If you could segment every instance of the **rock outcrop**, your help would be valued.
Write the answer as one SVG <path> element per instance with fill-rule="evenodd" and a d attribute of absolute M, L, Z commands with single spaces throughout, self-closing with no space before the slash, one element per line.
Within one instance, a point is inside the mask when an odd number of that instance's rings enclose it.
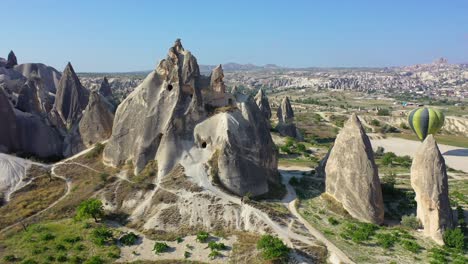
<path fill-rule="evenodd" d="M 277 113 L 278 123 L 276 128 L 281 135 L 283 136 L 287 136 L 295 138 L 299 140 L 302 140 L 302 136 L 300 132 L 296 127 L 294 121 L 294 112 L 288 97 L 285 97 L 282 101 L 280 106 L 278 108 Z"/>
<path fill-rule="evenodd" d="M 238 102 L 237 106 L 240 111 L 220 113 L 195 126 L 195 144 L 204 149 L 203 151 L 210 153 L 212 170 L 214 179 L 219 179 L 220 185 L 232 192 L 241 195 L 249 193 L 255 196 L 268 192 L 268 182 L 276 182 L 278 178 L 276 150 L 273 141 L 268 135 L 268 128 L 267 124 L 252 98 L 248 98 L 244 101 Z"/>
<path fill-rule="evenodd" d="M 13 51 L 9 51 L 11 52 L 8 55 L 7 62 L 5 66 L 6 68 L 10 69 L 17 65 L 18 65 L 17 59 L 16 56 Z"/>
<path fill-rule="evenodd" d="M 452 212 L 449 201 L 448 192 L 448 179 L 446 171 L 446 167 L 444 159 L 440 152 L 436 142 L 433 136 L 429 135 L 424 141 L 417 151 L 412 163 L 411 170 L 411 184 L 416 193 L 417 211 L 417 216 L 420 220 L 424 229 L 424 234 L 430 237 L 439 244 L 444 244 L 442 236 L 445 230 L 453 226 L 453 221 Z"/>
<path fill-rule="evenodd" d="M 355 114 L 353 114 L 338 135 L 326 162 L 325 172 L 326 174 L 326 192 L 332 196 L 343 205 L 350 215 L 358 220 L 378 224 L 382 224 L 384 219 L 384 208 L 380 182 L 371 144 L 359 119 Z"/>
<path fill-rule="evenodd" d="M 18 146 L 17 138 L 16 137 L 17 131 L 17 127 L 15 114 L 12 106 L 7 96 L 1 87 L 0 89 L 0 120 L 1 124 L 0 135 L 0 152 L 7 152 L 16 150 Z"/>
<path fill-rule="evenodd" d="M 50 113 L 50 118 L 54 125 L 65 130 L 70 128 L 80 120 L 83 110 L 85 109 L 88 103 L 89 91 L 82 86 L 71 64 L 68 63 L 59 82 L 53 108 Z"/>
<path fill-rule="evenodd" d="M 24 63 L 26 64 L 21 64 L 14 67 L 15 70 L 19 72 L 25 77 L 29 79 L 33 78 L 35 79 L 39 78 L 41 81 L 45 90 L 46 91 L 55 94 L 61 78 L 62 74 L 54 68 L 40 63 Z"/>
<path fill-rule="evenodd" d="M 18 96 L 18 101 L 16 105 L 16 108 L 24 112 L 33 113 L 41 115 L 45 115 L 52 109 L 54 101 L 54 97 L 48 93 L 44 87 L 43 83 L 41 79 L 37 77 L 32 77 L 27 80 L 20 92 Z"/>
<path fill-rule="evenodd" d="M 210 84 L 213 90 L 220 93 L 224 93 L 226 92 L 226 88 L 223 80 L 224 76 L 223 70 L 221 64 L 214 68 L 213 70 L 210 78 L 211 80 Z"/>
<path fill-rule="evenodd" d="M 112 91 L 109 83 L 107 78 L 105 77 L 104 77 L 102 82 L 98 91 L 101 95 L 107 98 L 111 98 L 112 96 Z"/>
<path fill-rule="evenodd" d="M 266 120 L 268 125 L 270 126 L 270 122 L 269 121 L 272 115 L 270 106 L 268 98 L 264 92 L 263 89 L 259 89 L 259 90 L 255 97 L 255 101 Z"/>
<path fill-rule="evenodd" d="M 112 128 L 114 116 L 107 102 L 105 102 L 105 98 L 97 92 L 90 92 L 89 102 L 79 123 L 79 131 L 83 142 L 86 147 L 90 147 L 96 143 L 103 141 L 110 137 L 112 132 Z"/>
<path fill-rule="evenodd" d="M 238 194 L 252 193 L 259 194 L 268 191 L 268 180 L 278 180 L 276 168 L 277 157 L 271 137 L 260 112 L 253 100 L 237 103 L 232 95 L 224 92 L 223 74 L 221 66 L 214 70 L 210 79 L 200 75 L 196 58 L 182 47 L 180 40 L 176 40 L 174 46 L 169 49 L 167 58 L 161 61 L 155 71 L 151 72 L 146 78 L 119 106 L 116 112 L 111 136 L 103 153 L 103 159 L 105 163 L 115 166 L 131 161 L 137 174 L 152 160 L 156 160 L 158 167 L 158 178 L 162 179 L 180 162 L 189 158 L 186 154 L 197 150 L 204 159 L 196 162 L 197 169 L 204 171 L 199 173 L 210 174 L 202 164 L 209 165 L 209 160 L 218 152 L 216 159 L 219 179 L 226 188 Z M 251 146 L 258 146 L 257 150 L 250 150 Z M 212 141 L 215 145 L 207 146 Z M 248 179 L 255 176 L 255 180 Z M 247 136 L 243 139 L 240 135 Z"/>

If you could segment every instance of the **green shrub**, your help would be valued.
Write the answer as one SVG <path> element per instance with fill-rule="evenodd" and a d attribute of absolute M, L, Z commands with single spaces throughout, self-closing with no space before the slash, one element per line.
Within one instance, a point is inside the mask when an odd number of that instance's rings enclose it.
<path fill-rule="evenodd" d="M 407 130 L 408 129 L 409 129 L 408 125 L 404 122 L 401 122 L 400 124 L 400 128 L 403 129 Z"/>
<path fill-rule="evenodd" d="M 217 250 L 212 250 L 208 256 L 211 260 L 212 258 L 212 260 L 217 258 L 218 257 L 222 256 L 222 254 Z"/>
<path fill-rule="evenodd" d="M 82 240 L 83 239 L 79 236 L 74 236 L 72 237 L 67 237 L 63 239 L 63 241 L 70 244 L 74 244 Z"/>
<path fill-rule="evenodd" d="M 13 262 L 17 260 L 17 258 L 13 255 L 7 255 L 3 257 L 3 260 L 7 262 Z"/>
<path fill-rule="evenodd" d="M 401 225 L 408 228 L 415 230 L 419 228 L 420 227 L 420 223 L 419 219 L 412 214 L 413 215 L 407 216 L 408 215 L 402 216 Z"/>
<path fill-rule="evenodd" d="M 447 257 L 449 254 L 443 250 L 439 248 L 431 248 L 429 251 L 429 255 L 432 260 L 431 259 L 431 263 L 446 263 L 448 262 Z"/>
<path fill-rule="evenodd" d="M 265 260 L 280 260 L 284 261 L 288 259 L 289 254 L 290 250 L 278 237 L 270 235 L 263 235 L 257 243 L 257 249 L 258 249 L 262 251 L 262 255 Z"/>
<path fill-rule="evenodd" d="M 191 257 L 191 253 L 187 251 L 185 251 L 184 254 L 184 258 L 186 259 Z"/>
<path fill-rule="evenodd" d="M 330 217 L 329 216 L 328 221 L 331 225 L 338 225 L 339 223 L 340 222 L 336 219 L 332 217 Z"/>
<path fill-rule="evenodd" d="M 63 255 L 60 255 L 56 258 L 57 262 L 64 262 L 68 261 L 68 257 L 66 255 L 62 254 Z"/>
<path fill-rule="evenodd" d="M 464 235 L 461 229 L 457 228 L 453 229 L 447 229 L 443 235 L 443 239 L 446 246 L 450 248 L 454 248 L 459 250 L 463 250 L 465 246 L 464 239 Z"/>
<path fill-rule="evenodd" d="M 177 237 L 176 239 L 177 243 L 182 243 L 183 242 L 183 238 L 181 237 Z"/>
<path fill-rule="evenodd" d="M 344 231 L 340 234 L 343 238 L 347 239 L 351 239 L 353 242 L 358 243 L 369 240 L 375 233 L 375 232 L 379 227 L 376 225 L 368 223 L 347 223 L 345 226 Z"/>
<path fill-rule="evenodd" d="M 395 193 L 396 175 L 395 173 L 391 172 L 387 173 L 381 178 L 381 187 L 383 194 L 387 194 L 390 195 Z"/>
<path fill-rule="evenodd" d="M 94 218 L 95 222 L 97 222 L 99 218 L 103 216 L 104 214 L 103 206 L 102 202 L 98 199 L 96 199 L 92 198 L 81 202 L 77 209 L 76 218 L 76 219 L 80 220 L 90 218 Z"/>
<path fill-rule="evenodd" d="M 376 126 L 380 126 L 380 121 L 375 119 L 373 119 L 370 123 L 371 125 Z"/>
<path fill-rule="evenodd" d="M 55 239 L 55 236 L 54 235 L 50 233 L 45 233 L 47 234 L 43 234 L 41 237 L 41 240 L 45 241 L 49 241 Z"/>
<path fill-rule="evenodd" d="M 223 243 L 217 243 L 213 241 L 210 241 L 208 244 L 208 248 L 210 248 L 212 250 L 223 250 L 227 249 L 226 245 Z"/>
<path fill-rule="evenodd" d="M 85 157 L 89 159 L 98 157 L 103 151 L 104 149 L 104 145 L 100 143 L 96 143 L 93 149 L 86 154 Z"/>
<path fill-rule="evenodd" d="M 134 245 L 137 241 L 139 237 L 135 234 L 132 232 L 131 232 L 124 235 L 119 239 L 120 243 L 121 243 L 126 246 L 130 246 Z"/>
<path fill-rule="evenodd" d="M 300 143 L 301 144 L 297 144 L 296 149 L 297 147 L 297 151 L 301 152 L 301 153 L 306 151 L 306 149 L 305 145 Z"/>
<path fill-rule="evenodd" d="M 196 240 L 199 242 L 204 243 L 208 240 L 209 236 L 209 233 L 208 233 L 204 231 L 201 231 L 197 233 Z"/>
<path fill-rule="evenodd" d="M 69 261 L 71 263 L 76 264 L 80 264 L 84 262 L 84 259 L 78 256 L 72 256 Z"/>
<path fill-rule="evenodd" d="M 413 253 L 417 253 L 421 250 L 421 246 L 414 241 L 406 240 L 402 240 L 401 243 L 402 247 L 407 250 Z"/>
<path fill-rule="evenodd" d="M 382 109 L 378 109 L 377 115 L 382 116 L 390 116 L 390 111 L 389 109 L 381 108 Z"/>
<path fill-rule="evenodd" d="M 94 256 L 92 257 L 85 262 L 83 263 L 86 264 L 103 264 L 105 263 L 103 259 L 100 257 L 98 256 Z"/>
<path fill-rule="evenodd" d="M 382 165 L 386 166 L 390 166 L 394 164 L 393 163 L 396 157 L 397 157 L 395 153 L 391 152 L 386 152 L 382 157 Z"/>
<path fill-rule="evenodd" d="M 162 253 L 166 252 L 169 248 L 169 247 L 166 243 L 160 242 L 156 242 L 153 248 L 153 251 L 155 251 L 155 254 L 160 255 L 158 254 Z"/>
<path fill-rule="evenodd" d="M 398 237 L 392 234 L 386 233 L 384 234 L 377 234 L 376 236 L 377 240 L 377 244 L 381 246 L 386 249 L 393 247 L 396 242 L 398 241 Z"/>
<path fill-rule="evenodd" d="M 112 231 L 106 227 L 102 226 L 101 226 L 91 231 L 91 241 L 97 245 L 99 245 L 101 246 L 105 244 L 110 241 L 113 237 Z"/>
<path fill-rule="evenodd" d="M 62 244 L 57 244 L 56 246 L 56 250 L 61 251 L 65 251 L 66 249 L 66 247 Z"/>
<path fill-rule="evenodd" d="M 76 250 L 81 251 L 85 250 L 86 248 L 84 245 L 80 244 L 78 244 L 75 248 Z"/>

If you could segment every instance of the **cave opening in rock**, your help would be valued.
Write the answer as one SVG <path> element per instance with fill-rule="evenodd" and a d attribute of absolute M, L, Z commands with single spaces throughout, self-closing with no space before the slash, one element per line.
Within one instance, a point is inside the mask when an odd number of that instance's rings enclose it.
<path fill-rule="evenodd" d="M 170 83 L 167 87 L 167 90 L 170 91 L 174 88 L 173 87 Z"/>
<path fill-rule="evenodd" d="M 228 100 L 228 104 L 232 105 L 233 103 L 233 101 L 230 97 Z"/>
<path fill-rule="evenodd" d="M 205 142 L 204 141 L 201 145 L 202 148 L 206 148 L 207 147 L 207 143 Z"/>

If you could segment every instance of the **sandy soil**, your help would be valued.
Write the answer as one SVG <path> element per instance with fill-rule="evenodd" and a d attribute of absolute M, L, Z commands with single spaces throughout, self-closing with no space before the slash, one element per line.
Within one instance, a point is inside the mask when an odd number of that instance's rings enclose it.
<path fill-rule="evenodd" d="M 412 157 L 416 152 L 421 143 L 417 141 L 408 140 L 399 138 L 391 138 L 379 139 L 371 139 L 372 147 L 375 149 L 380 146 L 384 148 L 386 152 L 393 152 L 398 155 L 408 155 Z M 461 170 L 468 173 L 468 149 L 446 145 L 438 144 L 439 148 L 445 159 L 447 165 L 452 168 L 457 170 Z"/>

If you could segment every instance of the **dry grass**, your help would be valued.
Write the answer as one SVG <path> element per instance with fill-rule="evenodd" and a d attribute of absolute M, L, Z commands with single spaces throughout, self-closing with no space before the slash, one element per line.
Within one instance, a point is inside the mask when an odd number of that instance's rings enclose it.
<path fill-rule="evenodd" d="M 162 187 L 167 189 L 176 190 L 185 190 L 191 192 L 200 192 L 204 189 L 201 187 L 189 180 L 185 174 L 183 166 L 179 164 L 174 167 L 174 168 L 171 172 L 162 179 L 161 184 Z"/>
<path fill-rule="evenodd" d="M 30 216 L 31 216 L 44 209 L 64 195 L 66 190 L 66 185 L 64 181 L 56 178 L 51 178 L 47 176 L 41 176 L 32 180 L 32 182 L 20 190 L 16 192 L 11 196 L 11 200 L 5 205 L 0 208 L 0 229 L 5 228 L 5 227 L 18 222 Z"/>
<path fill-rule="evenodd" d="M 243 232 L 238 231 L 234 233 L 237 237 L 237 241 L 234 243 L 231 256 L 229 262 L 230 263 L 238 263 L 261 264 L 266 264 L 270 262 L 264 260 L 261 255 L 261 252 L 256 249 L 256 245 L 258 240 L 260 239 L 260 235 L 251 233 Z"/>

